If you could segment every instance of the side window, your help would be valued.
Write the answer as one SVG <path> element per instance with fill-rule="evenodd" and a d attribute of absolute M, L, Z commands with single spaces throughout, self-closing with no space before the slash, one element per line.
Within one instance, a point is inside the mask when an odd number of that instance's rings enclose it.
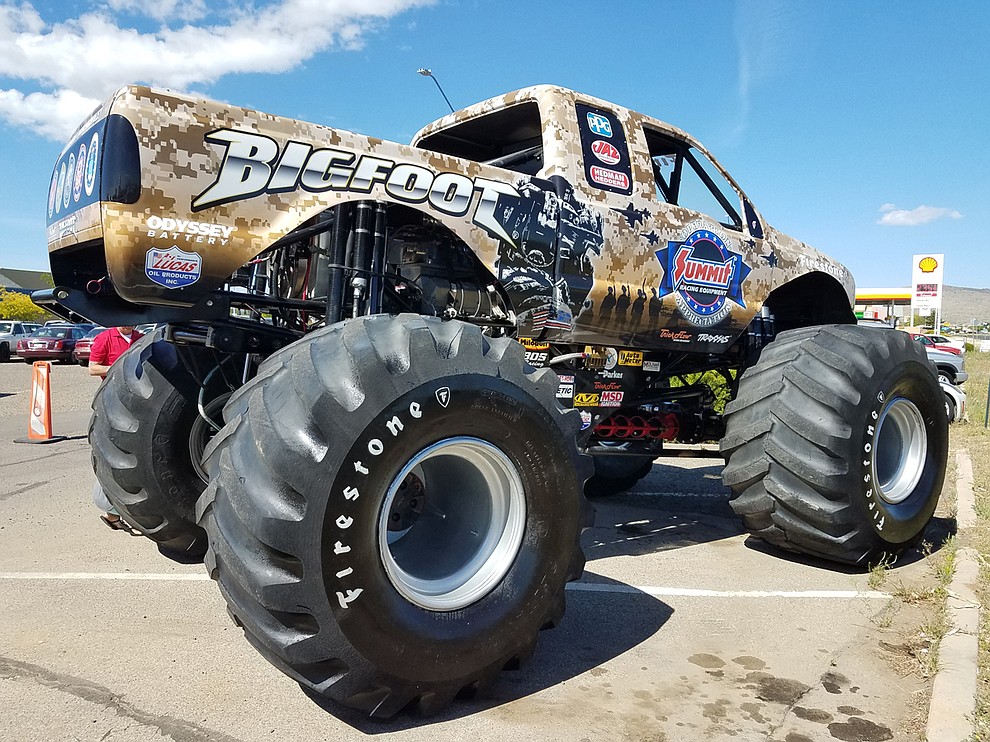
<path fill-rule="evenodd" d="M 13 327 L 13 334 L 22 334 L 23 332 L 23 328 L 21 324 L 19 323 L 15 323 Z"/>
<path fill-rule="evenodd" d="M 542 122 L 538 104 L 530 101 L 505 108 L 459 123 L 429 135 L 414 144 L 420 148 L 482 162 L 528 175 L 536 175 L 543 168 Z"/>
<path fill-rule="evenodd" d="M 739 214 L 740 198 L 735 190 L 702 152 L 692 147 L 688 143 L 645 129 L 654 174 L 656 195 L 659 200 L 708 215 L 729 229 L 742 230 L 742 221 Z"/>

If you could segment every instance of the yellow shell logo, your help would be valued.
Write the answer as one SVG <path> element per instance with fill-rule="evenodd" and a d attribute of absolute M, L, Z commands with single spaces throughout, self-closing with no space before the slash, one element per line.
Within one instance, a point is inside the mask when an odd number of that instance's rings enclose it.
<path fill-rule="evenodd" d="M 931 273 L 937 268 L 938 264 L 937 260 L 930 256 L 929 256 L 922 259 L 919 263 L 919 267 L 923 273 Z"/>

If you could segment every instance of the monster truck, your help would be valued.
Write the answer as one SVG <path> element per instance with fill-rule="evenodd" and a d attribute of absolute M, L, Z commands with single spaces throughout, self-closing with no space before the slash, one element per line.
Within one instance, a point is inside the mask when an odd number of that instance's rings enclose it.
<path fill-rule="evenodd" d="M 601 495 L 634 484 L 667 443 L 720 439 L 733 506 L 753 535 L 785 549 L 861 566 L 889 557 L 918 541 L 936 506 L 946 463 L 947 425 L 942 394 L 922 351 L 905 333 L 858 328 L 852 311 L 853 281 L 844 266 L 772 228 L 721 166 L 689 135 L 656 119 L 556 86 L 535 86 L 469 107 L 424 127 L 409 146 L 162 90 L 131 86 L 119 90 L 82 125 L 55 165 L 47 206 L 53 289 L 34 296 L 60 314 L 110 324 L 164 323 L 116 363 L 95 398 L 90 434 L 96 476 L 119 511 L 171 555 L 205 558 L 235 621 L 262 655 L 310 691 L 381 718 L 407 708 L 428 713 L 479 689 L 532 653 L 538 632 L 562 619 L 565 584 L 583 573 L 579 536 L 592 520 L 583 485 Z M 733 395 L 722 416 L 714 412 L 712 388 L 696 380 L 701 373 L 720 375 Z"/>

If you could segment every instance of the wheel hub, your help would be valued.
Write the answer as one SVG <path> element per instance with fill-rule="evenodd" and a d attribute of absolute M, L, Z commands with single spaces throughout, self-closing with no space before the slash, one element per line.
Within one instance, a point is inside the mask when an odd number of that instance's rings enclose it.
<path fill-rule="evenodd" d="M 878 419 L 873 462 L 874 480 L 881 496 L 887 503 L 896 504 L 902 502 L 914 491 L 924 472 L 928 446 L 927 433 L 923 417 L 914 403 L 904 397 L 895 397 L 888 402 Z"/>
<path fill-rule="evenodd" d="M 427 610 L 448 611 L 461 609 L 484 597 L 502 581 L 514 562 L 522 542 L 526 517 L 525 496 L 520 475 L 511 460 L 495 445 L 474 437 L 454 437 L 437 442 L 416 454 L 393 479 L 380 510 L 378 529 L 379 551 L 384 568 L 394 588 L 409 601 Z"/>

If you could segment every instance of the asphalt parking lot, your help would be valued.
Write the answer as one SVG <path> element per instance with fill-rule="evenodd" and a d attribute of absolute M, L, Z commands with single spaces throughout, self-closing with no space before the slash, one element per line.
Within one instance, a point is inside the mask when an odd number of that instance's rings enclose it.
<path fill-rule="evenodd" d="M 181 565 L 161 557 L 151 541 L 105 528 L 89 499 L 93 481 L 86 438 L 89 402 L 99 382 L 74 365 L 53 367 L 55 433 L 69 437 L 53 445 L 31 446 L 11 442 L 26 433 L 30 368 L 21 362 L 0 366 L 0 739 L 37 740 L 346 740 L 372 736 L 411 740 L 777 740 L 915 740 L 924 723 L 928 686 L 895 655 L 915 617 L 891 595 L 870 589 L 868 574 L 780 555 L 747 538 L 730 509 L 717 458 L 664 458 L 633 491 L 598 503 L 596 525 L 585 534 L 586 574 L 568 590 L 568 613 L 559 629 L 543 633 L 534 658 L 522 671 L 506 673 L 484 697 L 455 704 L 438 717 L 371 722 L 314 702 L 254 652 L 228 618 L 222 599 L 201 565 Z M 893 571 L 899 584 L 924 579 L 928 566 L 915 552 Z"/>

